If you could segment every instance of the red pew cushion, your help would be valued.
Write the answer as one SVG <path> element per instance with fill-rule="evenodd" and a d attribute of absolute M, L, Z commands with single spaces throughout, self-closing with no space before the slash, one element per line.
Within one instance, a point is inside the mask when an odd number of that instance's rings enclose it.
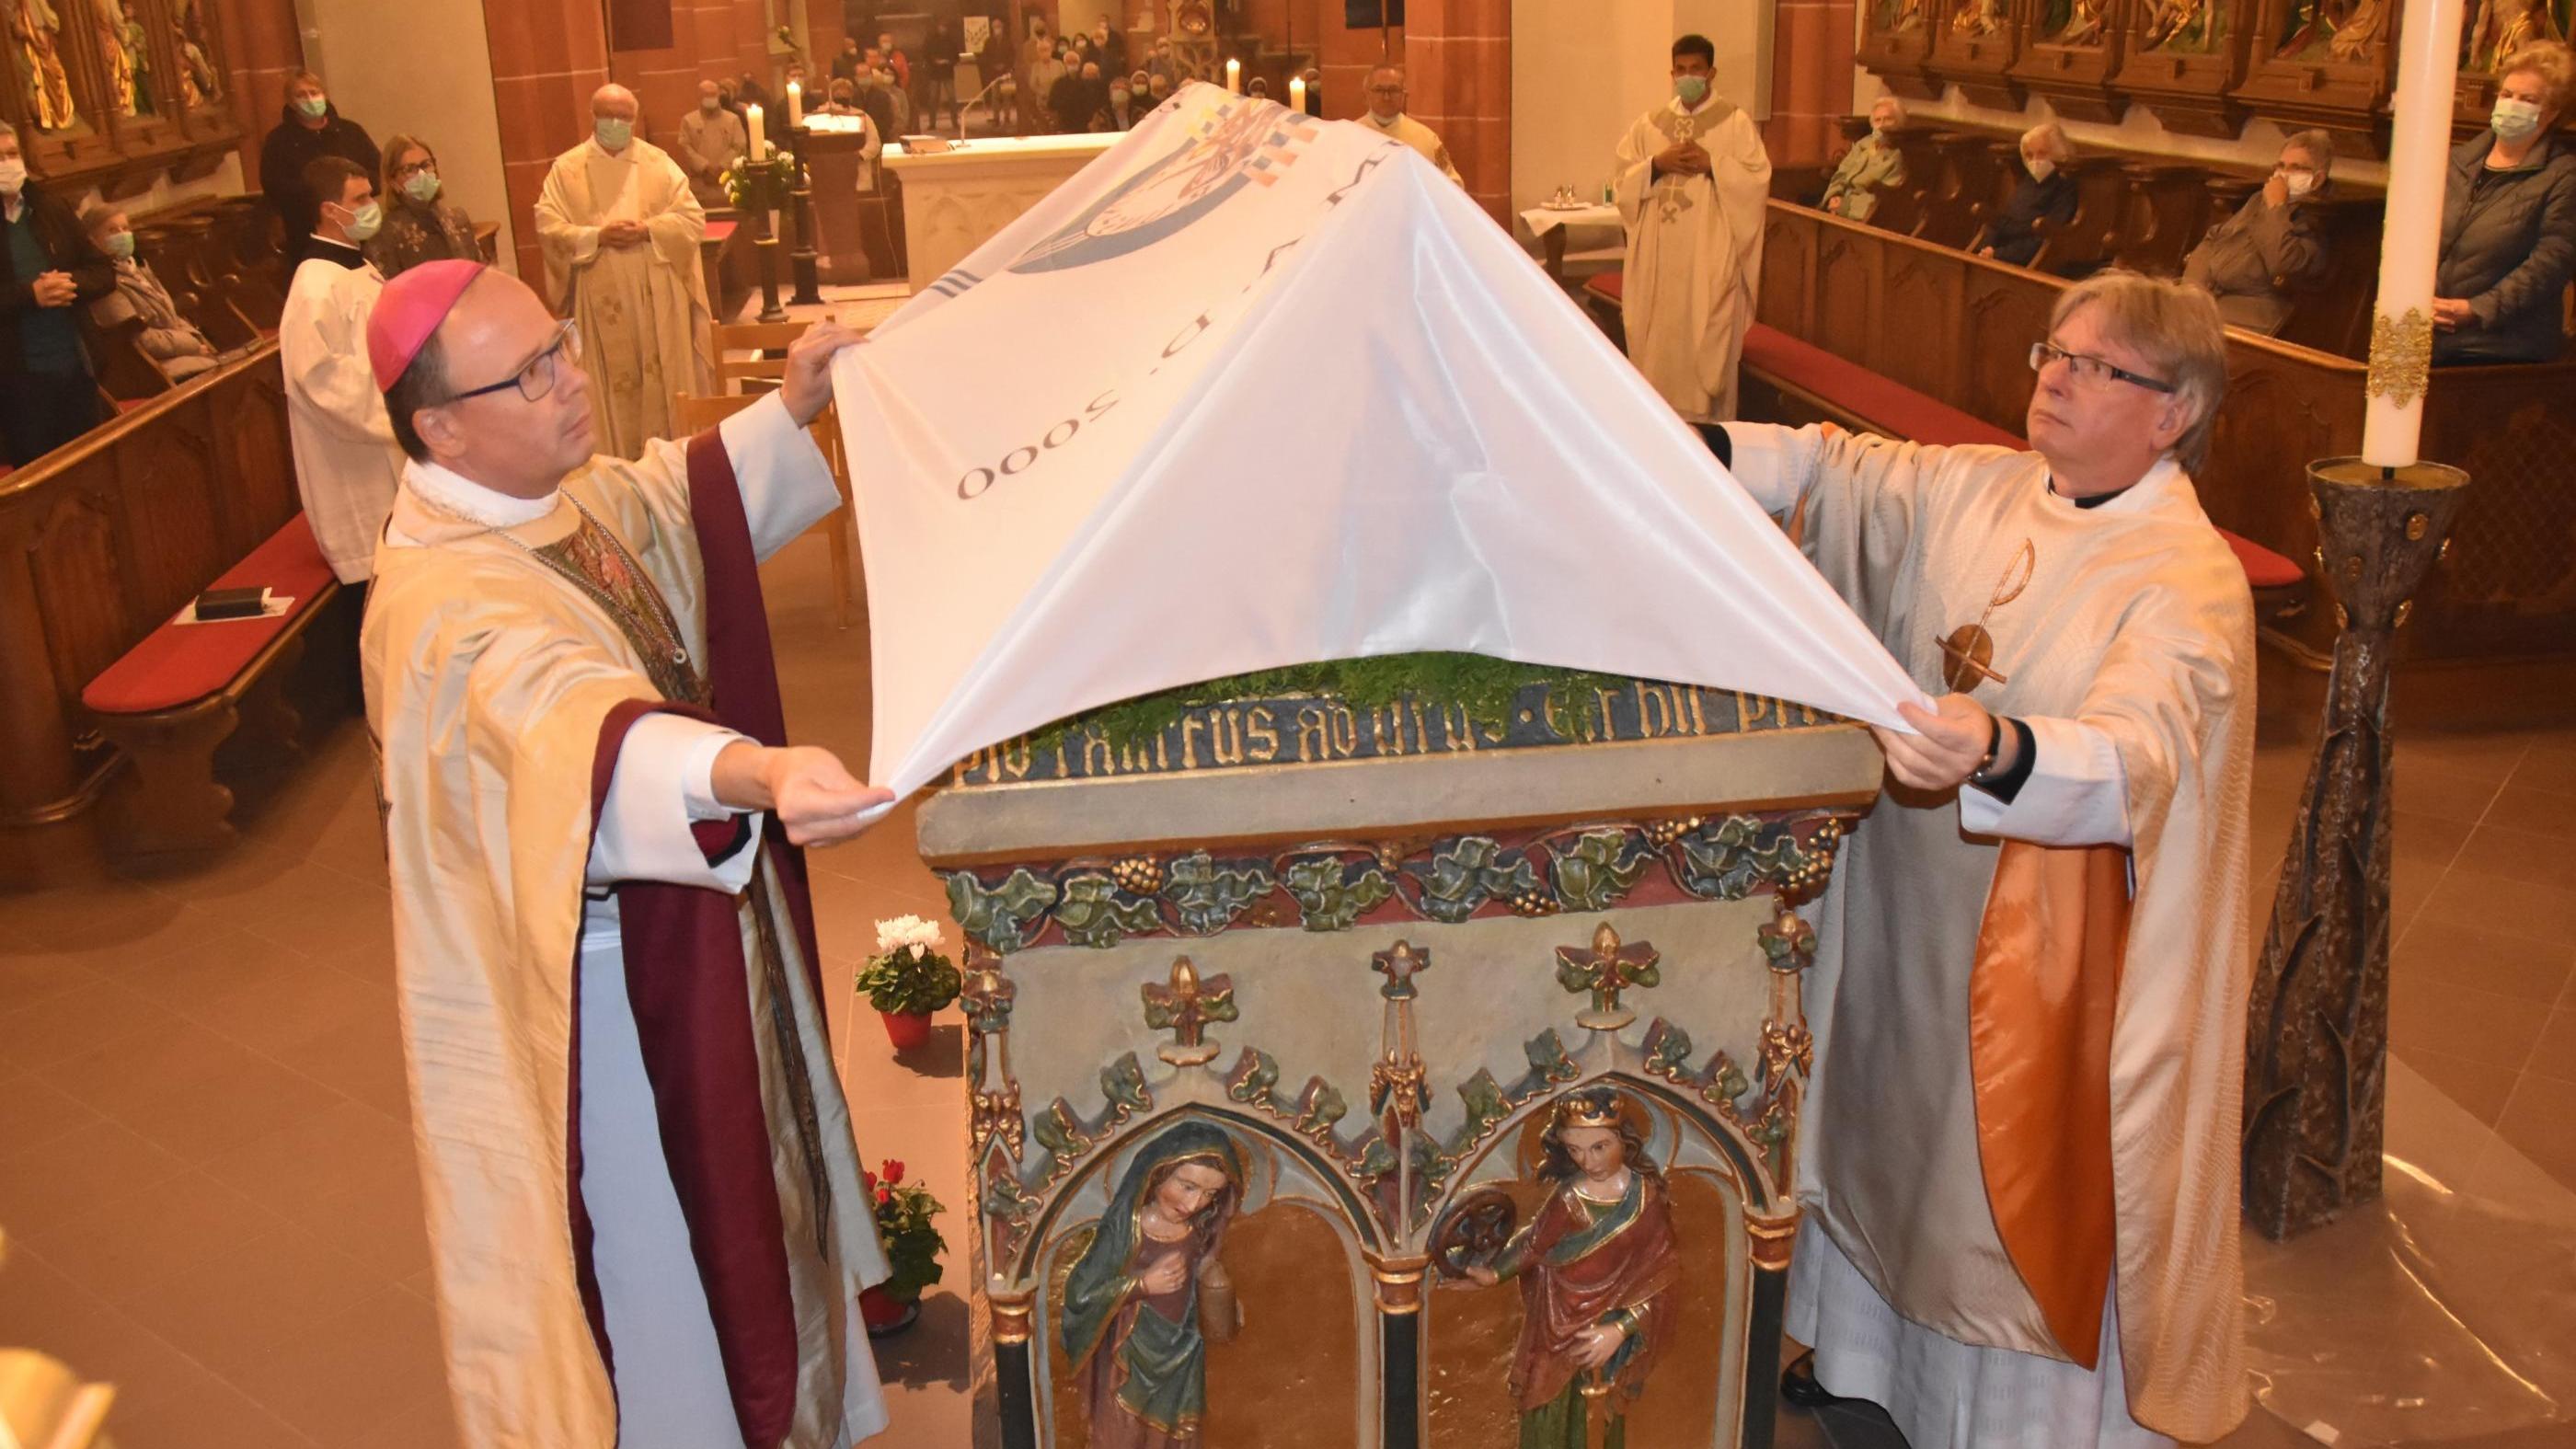
<path fill-rule="evenodd" d="M 280 530 L 212 583 L 209 588 L 264 587 L 296 601 L 287 613 L 276 617 L 197 624 L 163 623 L 83 689 L 82 702 L 100 714 L 150 713 L 191 703 L 223 690 L 298 616 L 311 607 L 331 585 L 334 577 L 303 514 L 299 513 Z"/>
<path fill-rule="evenodd" d="M 730 219 L 708 220 L 704 225 L 703 240 L 721 245 L 729 240 L 737 228 L 738 222 Z"/>
<path fill-rule="evenodd" d="M 1622 270 L 1613 269 L 1592 275 L 1584 284 L 1584 290 L 1615 307 L 1621 305 L 1623 298 L 1624 277 Z"/>

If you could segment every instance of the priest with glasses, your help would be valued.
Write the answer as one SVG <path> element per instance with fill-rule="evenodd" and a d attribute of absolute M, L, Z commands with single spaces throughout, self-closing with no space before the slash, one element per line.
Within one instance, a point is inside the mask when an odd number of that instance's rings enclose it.
<path fill-rule="evenodd" d="M 1797 1403 L 1857 1396 L 1883 1404 L 1915 1449 L 2072 1449 L 2216 1440 L 2246 1414 L 2236 1153 L 2250 921 L 2245 863 L 2255 684 L 2251 600 L 2237 561 L 2198 503 L 2189 473 L 2204 457 L 2227 374 L 2216 304 L 2198 289 L 2114 271 L 2067 289 L 2032 354 L 2029 448 L 1921 446 L 1833 430 L 1736 424 L 1702 430 L 1745 488 L 1803 534 L 1801 547 L 1935 701 L 1904 709 L 1913 733 L 1878 730 L 1891 777 L 1825 900 L 1807 1000 L 1817 1053 L 1797 1188 L 1803 1214 L 1791 1272 L 1789 1333 L 1814 1351 L 1793 1364 L 1783 1390 Z"/>
<path fill-rule="evenodd" d="M 887 1272 L 830 1055 L 802 849 L 854 836 L 862 812 L 886 800 L 824 750 L 787 745 L 756 564 L 839 505 L 832 474 L 805 430 L 829 399 L 829 359 L 854 333 L 818 324 L 791 347 L 782 388 L 694 440 L 650 443 L 635 462 L 599 456 L 581 336 L 517 280 L 469 261 L 431 261 L 387 283 L 367 325 L 369 359 L 407 465 L 381 542 L 361 639 L 390 867 L 396 965 L 449 1386 L 468 1445 L 838 1447 L 871 1436 L 887 1422 L 856 1298 Z"/>

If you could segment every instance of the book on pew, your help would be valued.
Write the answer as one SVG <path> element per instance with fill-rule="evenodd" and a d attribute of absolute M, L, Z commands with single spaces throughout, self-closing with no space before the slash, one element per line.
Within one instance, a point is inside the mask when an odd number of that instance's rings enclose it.
<path fill-rule="evenodd" d="M 195 600 L 193 619 L 199 622 L 261 617 L 269 612 L 270 590 L 264 587 L 209 589 Z"/>

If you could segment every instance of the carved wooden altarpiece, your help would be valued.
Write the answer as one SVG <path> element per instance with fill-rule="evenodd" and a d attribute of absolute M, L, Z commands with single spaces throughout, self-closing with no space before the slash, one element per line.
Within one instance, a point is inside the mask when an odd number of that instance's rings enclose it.
<path fill-rule="evenodd" d="M 59 185 L 98 185 L 112 198 L 140 193 L 165 172 L 185 181 L 210 170 L 240 142 L 240 128 L 230 103 L 224 43 L 211 0 L 0 0 L 0 118 L 17 128 L 33 175 Z"/>

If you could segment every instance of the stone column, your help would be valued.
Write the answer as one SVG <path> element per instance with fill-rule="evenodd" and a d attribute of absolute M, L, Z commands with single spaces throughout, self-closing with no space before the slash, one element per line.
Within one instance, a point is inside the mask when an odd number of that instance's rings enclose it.
<path fill-rule="evenodd" d="M 495 98 L 507 192 L 521 277 L 543 293 L 543 265 L 536 238 L 533 209 L 554 157 L 577 142 L 587 130 L 589 96 L 611 78 L 603 12 L 595 0 L 484 0 Z"/>
<path fill-rule="evenodd" d="M 1764 139 L 1775 167 L 1822 163 L 1836 139 L 1835 120 L 1850 113 L 1853 89 L 1856 18 L 1855 0 L 1776 0 L 1770 118 L 1764 125 Z"/>
<path fill-rule="evenodd" d="M 304 63 L 293 0 L 214 0 L 214 12 L 225 54 L 229 98 L 243 133 L 242 165 L 245 188 L 259 190 L 258 161 L 262 141 L 282 118 L 286 77 Z"/>
<path fill-rule="evenodd" d="M 1440 134 L 1471 195 L 1500 223 L 1509 223 L 1511 81 L 1509 0 L 1410 0 L 1402 42 L 1410 92 L 1410 114 Z"/>

